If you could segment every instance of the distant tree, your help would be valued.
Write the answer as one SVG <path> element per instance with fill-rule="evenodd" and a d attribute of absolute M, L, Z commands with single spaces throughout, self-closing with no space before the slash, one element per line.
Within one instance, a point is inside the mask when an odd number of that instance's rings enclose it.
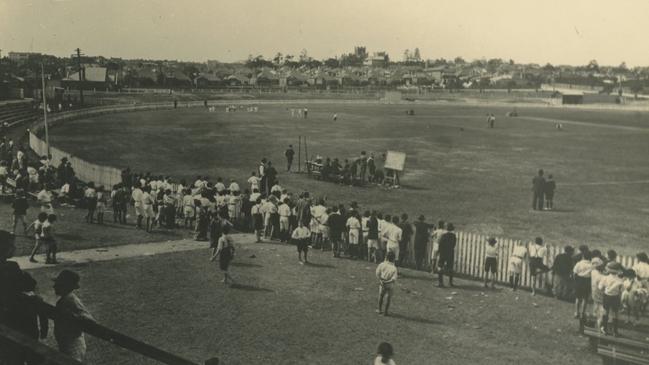
<path fill-rule="evenodd" d="M 421 59 L 420 51 L 419 48 L 415 48 L 414 52 L 414 56 L 415 60 L 420 61 Z"/>
<path fill-rule="evenodd" d="M 299 58 L 300 61 L 303 62 L 307 62 L 309 59 L 309 57 L 306 49 L 304 48 L 303 48 L 300 53 Z"/>
<path fill-rule="evenodd" d="M 454 59 L 454 63 L 460 65 L 465 64 L 466 62 L 463 58 L 458 56 Z"/>
<path fill-rule="evenodd" d="M 283 56 L 282 53 L 278 52 L 273 59 L 273 61 L 276 65 L 280 65 L 281 64 L 283 60 Z"/>
<path fill-rule="evenodd" d="M 403 61 L 406 62 L 410 61 L 411 55 L 410 51 L 409 49 L 405 49 L 403 55 Z"/>
<path fill-rule="evenodd" d="M 270 61 L 264 59 L 263 56 L 259 55 L 255 57 L 254 57 L 250 59 L 250 58 L 245 62 L 246 67 L 251 68 L 258 69 L 264 67 L 273 67 L 273 63 Z"/>
<path fill-rule="evenodd" d="M 586 67 L 587 70 L 597 72 L 599 71 L 599 66 L 597 61 L 593 59 L 594 60 L 589 61 L 589 62 Z"/>
<path fill-rule="evenodd" d="M 514 65 L 515 63 L 516 62 L 512 59 L 511 59 L 507 62 L 509 62 L 509 65 Z"/>
<path fill-rule="evenodd" d="M 546 63 L 546 65 L 541 68 L 545 71 L 546 71 L 550 72 L 555 71 L 555 67 L 550 63 Z"/>
<path fill-rule="evenodd" d="M 329 58 L 324 61 L 324 65 L 329 68 L 336 68 L 340 67 L 340 61 L 334 58 Z"/>

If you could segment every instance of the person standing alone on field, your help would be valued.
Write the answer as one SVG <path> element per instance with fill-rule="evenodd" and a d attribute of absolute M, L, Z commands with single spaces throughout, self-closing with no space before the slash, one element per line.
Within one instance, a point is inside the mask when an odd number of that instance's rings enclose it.
<path fill-rule="evenodd" d="M 554 193 L 556 188 L 556 184 L 554 180 L 553 179 L 553 175 L 551 174 L 547 176 L 549 177 L 545 183 L 544 188 L 544 192 L 546 204 L 546 210 L 553 210 L 553 201 Z"/>
<path fill-rule="evenodd" d="M 394 292 L 393 288 L 398 276 L 398 271 L 394 263 L 395 259 L 395 253 L 391 251 L 386 255 L 386 260 L 377 266 L 376 272 L 376 276 L 379 281 L 379 296 L 377 313 L 387 316 L 391 300 Z M 385 300 L 385 309 L 383 309 L 384 298 Z"/>
<path fill-rule="evenodd" d="M 545 179 L 543 176 L 545 172 L 541 169 L 540 169 L 537 176 L 534 177 L 532 181 L 533 187 L 532 186 L 533 194 L 533 210 L 543 210 L 544 202 Z"/>
<path fill-rule="evenodd" d="M 285 155 L 287 162 L 287 172 L 290 172 L 295 152 L 293 149 L 292 145 L 289 145 L 287 150 L 285 151 Z"/>

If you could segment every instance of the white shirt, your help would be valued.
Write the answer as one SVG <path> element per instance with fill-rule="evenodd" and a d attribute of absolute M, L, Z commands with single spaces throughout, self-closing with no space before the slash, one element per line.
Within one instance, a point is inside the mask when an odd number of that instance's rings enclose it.
<path fill-rule="evenodd" d="M 638 262 L 633 266 L 633 270 L 635 271 L 637 277 L 643 280 L 649 279 L 649 264 L 648 264 L 644 262 Z"/>
<path fill-rule="evenodd" d="M 376 277 L 383 282 L 391 283 L 397 280 L 398 274 L 397 269 L 393 262 L 385 261 L 378 265 L 376 272 Z"/>
<path fill-rule="evenodd" d="M 326 208 L 321 205 L 317 205 L 311 208 L 311 213 L 312 217 L 316 219 L 319 224 L 322 224 L 326 223 L 322 218 L 324 217 L 322 217 L 326 212 Z"/>
<path fill-rule="evenodd" d="M 298 227 L 293 231 L 292 236 L 293 239 L 305 239 L 310 238 L 311 234 L 310 230 L 306 227 Z"/>
<path fill-rule="evenodd" d="M 40 204 L 50 204 L 51 202 L 52 196 L 51 198 L 51 193 L 44 189 L 38 193 L 37 198 Z"/>
<path fill-rule="evenodd" d="M 380 355 L 378 355 L 375 359 L 373 363 L 373 365 L 396 365 L 396 363 L 392 360 L 394 359 L 388 359 L 390 360 L 386 363 L 383 363 L 382 360 L 382 356 Z"/>
<path fill-rule="evenodd" d="M 278 212 L 281 217 L 290 217 L 291 213 L 291 210 L 288 204 L 281 204 L 278 209 Z"/>
<path fill-rule="evenodd" d="M 402 229 L 397 226 L 398 225 L 391 224 L 390 225 L 387 230 L 386 229 L 385 235 L 388 241 L 387 244 L 389 247 L 393 247 L 398 246 L 400 241 L 401 241 L 402 235 Z"/>
<path fill-rule="evenodd" d="M 499 248 L 500 248 L 498 243 L 497 242 L 494 246 L 487 244 L 485 252 L 486 256 L 486 257 L 497 258 L 499 254 Z"/>
<path fill-rule="evenodd" d="M 229 189 L 231 192 L 240 191 L 240 187 L 239 187 L 238 183 L 234 182 L 232 182 L 229 187 Z"/>
<path fill-rule="evenodd" d="M 271 192 L 280 192 L 281 194 L 282 190 L 282 187 L 280 185 L 276 184 L 271 188 Z"/>
<path fill-rule="evenodd" d="M 217 182 L 215 185 L 215 188 L 217 192 L 221 192 L 225 190 L 226 189 L 225 185 L 221 182 Z"/>
<path fill-rule="evenodd" d="M 256 176 L 250 176 L 247 181 L 250 185 L 251 187 L 251 191 L 255 189 L 259 190 L 259 183 L 260 179 Z"/>
<path fill-rule="evenodd" d="M 590 260 L 582 259 L 575 265 L 573 269 L 573 273 L 578 276 L 584 278 L 591 278 L 592 264 Z"/>
<path fill-rule="evenodd" d="M 352 216 L 353 217 L 349 217 L 346 223 L 346 225 L 349 229 L 350 231 L 353 230 L 360 230 L 361 226 L 361 224 L 357 218 Z"/>
<path fill-rule="evenodd" d="M 543 245 L 531 244 L 529 248 L 529 254 L 531 258 L 545 258 L 547 255 L 547 248 Z"/>
<path fill-rule="evenodd" d="M 601 279 L 598 286 L 599 290 L 603 290 L 605 295 L 612 296 L 616 296 L 621 295 L 623 289 L 624 283 L 623 279 L 616 275 L 610 274 Z"/>
<path fill-rule="evenodd" d="M 521 245 L 522 246 L 515 246 L 512 253 L 512 257 L 524 258 L 527 254 L 527 249 L 525 246 Z"/>
<path fill-rule="evenodd" d="M 142 203 L 142 199 L 143 191 L 139 188 L 135 188 L 132 193 L 132 199 L 134 200 L 135 204 L 135 206 L 140 206 Z"/>
<path fill-rule="evenodd" d="M 262 195 L 259 193 L 252 193 L 249 198 L 249 201 L 252 202 L 256 202 L 256 200 Z"/>

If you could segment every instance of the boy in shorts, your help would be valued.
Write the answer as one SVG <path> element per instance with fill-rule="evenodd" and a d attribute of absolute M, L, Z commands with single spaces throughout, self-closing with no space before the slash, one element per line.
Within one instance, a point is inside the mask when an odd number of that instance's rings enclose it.
<path fill-rule="evenodd" d="M 488 244 L 485 251 L 485 265 L 484 263 L 485 276 L 484 287 L 487 289 L 489 280 L 489 275 L 491 272 L 491 288 L 494 289 L 497 274 L 498 262 L 499 247 L 495 238 L 492 237 L 488 239 Z"/>
<path fill-rule="evenodd" d="M 298 253 L 298 257 L 300 264 L 308 263 L 307 255 L 308 251 L 309 241 L 311 233 L 309 229 L 305 227 L 302 221 L 298 221 L 298 226 L 292 233 L 291 237 L 296 244 Z M 302 254 L 304 254 L 304 261 L 302 261 Z"/>

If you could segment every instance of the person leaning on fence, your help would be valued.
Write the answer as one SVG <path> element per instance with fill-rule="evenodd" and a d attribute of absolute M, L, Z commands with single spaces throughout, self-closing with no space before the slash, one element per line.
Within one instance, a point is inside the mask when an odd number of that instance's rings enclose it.
<path fill-rule="evenodd" d="M 601 328 L 602 324 L 603 308 L 603 291 L 599 287 L 600 282 L 605 276 L 604 272 L 605 270 L 605 264 L 603 260 L 598 257 L 594 257 L 591 261 L 592 268 L 591 273 L 591 295 L 593 302 L 593 316 L 596 318 L 597 328 Z"/>
<path fill-rule="evenodd" d="M 439 220 L 436 229 L 434 229 L 431 235 L 432 248 L 431 249 L 431 260 L 432 264 L 431 273 L 437 273 L 438 271 L 437 263 L 439 254 L 439 242 L 444 233 L 446 233 L 446 224 L 443 220 Z"/>
<path fill-rule="evenodd" d="M 56 308 L 57 312 L 65 316 L 57 316 L 54 321 L 54 333 L 59 349 L 59 351 L 70 356 L 78 361 L 83 362 L 86 354 L 86 344 L 83 332 L 78 321 L 94 321 L 93 317 L 73 291 L 80 288 L 80 278 L 78 274 L 67 269 L 60 272 L 57 277 L 53 279 L 55 294 L 60 297 L 56 304 Z"/>
<path fill-rule="evenodd" d="M 547 248 L 544 244 L 542 237 L 536 237 L 533 245 L 532 243 L 528 249 L 529 255 L 529 266 L 531 278 L 531 283 L 532 295 L 536 295 L 536 288 L 537 284 L 541 284 L 543 282 L 544 274 L 551 270 L 543 263 L 547 255 Z"/>
<path fill-rule="evenodd" d="M 512 291 L 516 291 L 519 286 L 521 278 L 523 264 L 524 260 L 528 257 L 528 252 L 527 248 L 521 241 L 517 241 L 510 256 L 508 266 L 510 286 Z"/>
<path fill-rule="evenodd" d="M 415 266 L 417 270 L 422 270 L 424 266 L 424 262 L 426 257 L 427 248 L 430 236 L 430 226 L 427 222 L 426 224 L 424 215 L 420 215 L 417 220 L 414 224 L 415 229 L 414 242 L 414 246 Z"/>
<path fill-rule="evenodd" d="M 438 271 L 438 287 L 444 287 L 444 282 L 443 278 L 446 274 L 449 278 L 449 286 L 453 287 L 453 270 L 455 255 L 455 247 L 457 242 L 457 238 L 454 230 L 454 226 L 451 222 L 446 225 L 446 232 L 441 236 L 439 246 Z"/>
<path fill-rule="evenodd" d="M 582 257 L 582 258 L 574 267 L 573 271 L 574 275 L 575 301 L 575 318 L 585 319 L 587 310 L 588 301 L 591 297 L 591 273 L 592 269 L 591 256 L 590 252 L 585 252 Z"/>
<path fill-rule="evenodd" d="M 485 273 L 484 286 L 486 288 L 488 287 L 489 277 L 491 273 L 491 288 L 494 289 L 497 275 L 498 267 L 498 259 L 500 248 L 495 238 L 491 237 L 487 240 L 487 245 L 485 249 L 485 256 L 484 269 Z"/>
<path fill-rule="evenodd" d="M 572 297 L 572 276 L 574 265 L 573 266 L 572 256 L 574 253 L 574 249 L 571 245 L 564 246 L 564 252 L 557 255 L 554 259 L 553 264 L 551 269 L 553 273 L 553 293 L 556 298 L 562 300 L 570 300 Z"/>
<path fill-rule="evenodd" d="M 394 263 L 395 259 L 395 255 L 394 252 L 388 252 L 386 256 L 386 260 L 378 265 L 375 273 L 377 278 L 379 281 L 379 293 L 377 313 L 388 317 L 388 313 L 394 291 L 393 288 L 398 276 L 398 271 Z M 385 300 L 385 307 L 382 306 Z"/>
<path fill-rule="evenodd" d="M 614 335 L 618 335 L 618 316 L 621 305 L 621 298 L 624 282 L 622 277 L 623 273 L 622 265 L 614 261 L 608 263 L 605 270 L 607 274 L 599 283 L 598 288 L 603 291 L 603 308 L 602 323 L 599 331 L 604 334 L 608 334 L 609 330 L 608 326 L 609 320 L 612 316 L 612 331 Z"/>

